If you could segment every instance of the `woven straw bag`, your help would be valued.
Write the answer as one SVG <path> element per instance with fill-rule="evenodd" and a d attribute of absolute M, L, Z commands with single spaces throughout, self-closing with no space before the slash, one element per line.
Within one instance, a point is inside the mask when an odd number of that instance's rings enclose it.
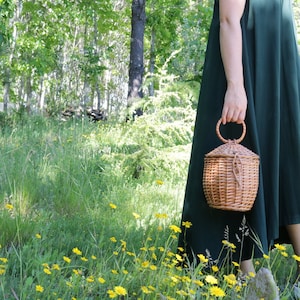
<path fill-rule="evenodd" d="M 246 127 L 245 123 L 242 124 L 243 130 L 241 137 L 237 140 L 226 140 L 221 136 L 220 131 L 221 120 L 219 120 L 216 126 L 216 132 L 218 137 L 224 144 L 218 147 L 205 155 L 204 161 L 203 184 L 204 193 L 209 206 L 217 209 L 243 212 L 251 210 L 257 194 L 259 179 L 259 156 L 245 147 L 239 144 L 244 138 L 246 133 Z"/>

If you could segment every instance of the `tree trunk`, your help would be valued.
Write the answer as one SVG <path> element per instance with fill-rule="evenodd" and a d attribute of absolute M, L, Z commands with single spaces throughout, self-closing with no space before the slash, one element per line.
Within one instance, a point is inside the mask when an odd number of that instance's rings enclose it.
<path fill-rule="evenodd" d="M 150 76 L 149 91 L 149 96 L 154 96 L 154 87 L 153 76 L 155 68 L 155 61 L 156 57 L 155 50 L 155 32 L 154 28 L 152 28 L 151 35 L 151 40 L 150 55 L 149 70 Z"/>
<path fill-rule="evenodd" d="M 131 36 L 130 55 L 129 76 L 128 104 L 129 107 L 133 105 L 134 101 L 139 99 L 143 97 L 142 88 L 143 77 L 144 69 L 144 35 L 146 15 L 145 14 L 145 0 L 133 0 L 132 3 Z"/>

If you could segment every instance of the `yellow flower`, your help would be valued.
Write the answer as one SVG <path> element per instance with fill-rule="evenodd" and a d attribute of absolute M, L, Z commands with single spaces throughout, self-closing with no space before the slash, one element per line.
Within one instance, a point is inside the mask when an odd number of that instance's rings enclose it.
<path fill-rule="evenodd" d="M 77 269 L 73 269 L 73 273 L 76 275 L 79 275 L 79 271 Z"/>
<path fill-rule="evenodd" d="M 238 263 L 234 261 L 231 263 L 236 267 L 240 267 L 239 263 Z"/>
<path fill-rule="evenodd" d="M 117 241 L 118 240 L 114 237 L 111 237 L 110 240 L 111 242 L 116 243 Z"/>
<path fill-rule="evenodd" d="M 0 275 L 4 275 L 6 271 L 5 269 L 1 268 L 0 269 Z"/>
<path fill-rule="evenodd" d="M 11 204 L 7 203 L 6 205 L 5 203 L 5 208 L 9 211 L 13 210 L 14 208 L 15 207 Z"/>
<path fill-rule="evenodd" d="M 169 228 L 176 233 L 181 233 L 181 230 L 178 226 L 174 225 L 170 225 Z"/>
<path fill-rule="evenodd" d="M 44 270 L 44 274 L 45 272 L 47 275 L 51 275 L 51 271 L 47 268 L 44 268 L 43 272 Z"/>
<path fill-rule="evenodd" d="M 109 205 L 112 209 L 116 209 L 117 207 L 115 204 L 111 203 Z"/>
<path fill-rule="evenodd" d="M 142 286 L 141 289 L 144 294 L 150 294 L 152 291 L 149 290 L 148 287 L 144 286 Z"/>
<path fill-rule="evenodd" d="M 8 259 L 3 257 L 1 257 L 0 259 L 1 263 L 2 261 L 5 265 L 8 261 Z"/>
<path fill-rule="evenodd" d="M 93 255 L 90 257 L 94 260 L 96 260 L 98 258 L 94 255 Z"/>
<path fill-rule="evenodd" d="M 117 295 L 124 296 L 128 293 L 127 292 L 125 288 L 121 286 L 116 286 L 115 285 L 114 290 Z"/>
<path fill-rule="evenodd" d="M 163 185 L 164 182 L 161 180 L 156 180 L 156 184 L 161 185 Z"/>
<path fill-rule="evenodd" d="M 118 295 L 112 290 L 108 290 L 107 292 L 109 296 L 109 298 L 116 298 Z"/>
<path fill-rule="evenodd" d="M 127 275 L 129 272 L 126 270 L 124 270 L 121 272 L 125 275 Z"/>
<path fill-rule="evenodd" d="M 63 256 L 63 259 L 66 263 L 70 263 L 71 261 L 71 259 L 69 257 Z"/>
<path fill-rule="evenodd" d="M 207 263 L 208 262 L 208 258 L 206 258 L 203 254 L 199 254 L 197 255 L 201 263 Z"/>
<path fill-rule="evenodd" d="M 286 251 L 282 251 L 280 252 L 282 256 L 287 257 L 288 257 L 288 253 Z"/>
<path fill-rule="evenodd" d="M 100 284 L 104 284 L 106 281 L 104 278 L 100 277 L 99 276 L 98 281 Z"/>
<path fill-rule="evenodd" d="M 132 213 L 135 219 L 139 219 L 141 216 L 138 214 L 134 212 Z"/>
<path fill-rule="evenodd" d="M 80 259 L 85 262 L 87 262 L 89 260 L 85 257 L 81 257 Z"/>
<path fill-rule="evenodd" d="M 212 271 L 216 273 L 216 272 L 220 271 L 219 270 L 218 266 L 214 265 L 213 267 L 212 265 Z"/>
<path fill-rule="evenodd" d="M 36 285 L 36 292 L 38 292 L 43 293 L 44 289 L 41 285 Z"/>
<path fill-rule="evenodd" d="M 182 221 L 182 226 L 186 228 L 191 228 L 192 224 L 192 223 L 188 221 L 184 221 L 183 223 Z"/>
<path fill-rule="evenodd" d="M 41 234 L 38 233 L 34 236 L 38 239 L 41 239 Z"/>
<path fill-rule="evenodd" d="M 224 275 L 224 279 L 227 283 L 227 284 L 231 285 L 235 285 L 237 282 L 236 276 L 234 274 L 230 274 L 228 275 Z"/>
<path fill-rule="evenodd" d="M 274 247 L 280 251 L 286 251 L 286 247 L 284 245 L 278 244 L 273 245 L 276 246 Z"/>
<path fill-rule="evenodd" d="M 249 277 L 253 278 L 257 275 L 255 273 L 250 271 L 249 274 L 248 272 Z"/>
<path fill-rule="evenodd" d="M 228 242 L 230 241 L 224 240 L 223 239 L 222 243 L 229 248 L 233 249 L 232 250 L 236 249 L 236 246 L 232 243 Z"/>
<path fill-rule="evenodd" d="M 300 256 L 298 256 L 294 254 L 292 257 L 297 261 L 300 262 Z"/>
<path fill-rule="evenodd" d="M 222 298 L 223 297 L 226 295 L 224 291 L 221 288 L 214 286 L 212 287 L 211 287 L 209 291 L 210 291 L 210 295 L 213 296 Z"/>
<path fill-rule="evenodd" d="M 72 249 L 72 252 L 77 255 L 81 256 L 82 255 L 82 251 L 80 250 L 76 247 Z"/>
<path fill-rule="evenodd" d="M 218 284 L 218 279 L 211 275 L 207 275 L 205 278 L 205 281 L 210 284 Z"/>
<path fill-rule="evenodd" d="M 85 280 L 90 283 L 94 282 L 94 277 L 92 276 L 90 276 Z"/>
<path fill-rule="evenodd" d="M 168 215 L 164 213 L 156 213 L 155 216 L 157 219 L 164 219 L 168 218 Z"/>
<path fill-rule="evenodd" d="M 200 287 L 203 287 L 204 285 L 204 283 L 202 281 L 198 280 L 194 280 L 193 282 Z"/>
<path fill-rule="evenodd" d="M 112 274 L 117 275 L 118 273 L 118 271 L 113 269 L 112 271 L 111 269 Z"/>
<path fill-rule="evenodd" d="M 118 256 L 119 253 L 117 251 L 113 251 L 113 255 Z"/>
<path fill-rule="evenodd" d="M 143 269 L 144 268 L 147 268 L 149 265 L 150 264 L 149 261 L 144 261 L 142 264 Z"/>
<path fill-rule="evenodd" d="M 150 267 L 150 270 L 155 271 L 157 270 L 157 266 L 153 265 L 150 265 L 149 269 Z"/>
<path fill-rule="evenodd" d="M 270 259 L 270 256 L 266 254 L 263 254 L 263 258 L 266 259 Z"/>
<path fill-rule="evenodd" d="M 53 264 L 52 268 L 54 269 L 52 270 L 60 270 L 60 268 L 58 264 Z"/>

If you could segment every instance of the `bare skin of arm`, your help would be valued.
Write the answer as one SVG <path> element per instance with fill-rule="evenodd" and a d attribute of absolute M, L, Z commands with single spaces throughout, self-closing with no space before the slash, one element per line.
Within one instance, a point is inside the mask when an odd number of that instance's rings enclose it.
<path fill-rule="evenodd" d="M 219 0 L 220 16 L 220 48 L 227 81 L 227 88 L 224 100 L 222 115 L 222 123 L 225 124 L 228 122 L 242 123 L 245 119 L 247 106 L 247 98 L 244 86 L 243 68 L 242 61 L 242 34 L 240 21 L 244 11 L 246 0 Z"/>

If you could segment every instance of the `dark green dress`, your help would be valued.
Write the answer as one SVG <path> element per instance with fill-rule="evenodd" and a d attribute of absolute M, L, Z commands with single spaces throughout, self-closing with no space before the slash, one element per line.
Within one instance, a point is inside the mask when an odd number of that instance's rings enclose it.
<path fill-rule="evenodd" d="M 246 213 L 223 211 L 209 208 L 204 197 L 202 185 L 203 161 L 205 154 L 222 144 L 215 134 L 215 126 L 221 114 L 226 87 L 226 80 L 220 53 L 219 40 L 219 1 L 216 0 L 207 49 L 194 133 L 194 137 L 182 216 L 182 221 L 189 221 L 193 224 L 191 228 L 182 227 L 182 233 L 179 238 L 179 246 L 184 248 L 191 259 L 201 253 L 205 255 L 210 254 L 213 259 L 217 259 L 223 245 L 221 241 L 227 239 L 237 247 L 234 258 L 236 260 L 258 257 L 267 252 L 274 241 L 280 239 L 280 242 L 289 242 L 283 225 L 300 223 L 300 67 L 299 54 L 296 41 L 291 4 L 289 0 L 248 0 L 242 19 L 244 80 L 248 99 L 248 104 L 246 120 L 247 134 L 242 144 L 258 154 L 260 158 L 260 178 L 258 194 L 253 209 Z M 221 127 L 222 135 L 226 138 L 238 138 L 241 133 L 241 125 L 229 124 Z M 253 235 L 260 241 L 253 242 Z M 244 215 L 247 223 L 242 225 Z M 245 235 L 245 230 L 251 234 Z"/>

